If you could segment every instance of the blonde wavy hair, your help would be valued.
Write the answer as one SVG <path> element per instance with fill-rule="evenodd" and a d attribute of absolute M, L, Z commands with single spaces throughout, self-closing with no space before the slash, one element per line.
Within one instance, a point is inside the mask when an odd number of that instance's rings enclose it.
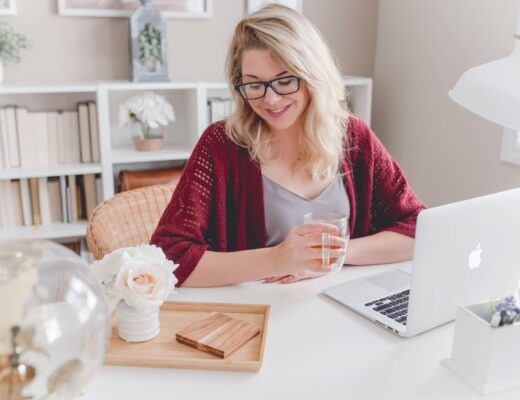
<path fill-rule="evenodd" d="M 268 160 L 272 150 L 267 124 L 257 115 L 235 89 L 235 85 L 240 84 L 242 77 L 241 66 L 242 56 L 245 51 L 252 49 L 268 50 L 273 59 L 290 73 L 300 77 L 306 82 L 309 92 L 309 103 L 304 116 L 304 134 L 300 140 L 300 158 L 315 181 L 331 181 L 338 173 L 341 159 L 345 151 L 345 134 L 348 122 L 348 113 L 345 100 L 345 88 L 333 55 L 316 27 L 299 13 L 285 6 L 269 4 L 248 16 L 237 24 L 226 61 L 226 74 L 236 107 L 226 123 L 226 133 L 233 142 L 248 149 L 252 158 L 261 163 Z"/>

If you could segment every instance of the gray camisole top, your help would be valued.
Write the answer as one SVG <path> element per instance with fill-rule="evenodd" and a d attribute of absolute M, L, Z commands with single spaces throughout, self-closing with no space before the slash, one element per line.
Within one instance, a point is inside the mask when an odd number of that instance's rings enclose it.
<path fill-rule="evenodd" d="M 292 227 L 304 223 L 303 216 L 310 212 L 316 213 L 325 212 L 329 212 L 342 214 L 350 216 L 350 205 L 343 179 L 340 175 L 316 197 L 312 199 L 306 199 L 285 188 L 266 177 L 262 176 L 266 231 L 266 246 L 273 246 L 284 240 L 287 234 Z"/>

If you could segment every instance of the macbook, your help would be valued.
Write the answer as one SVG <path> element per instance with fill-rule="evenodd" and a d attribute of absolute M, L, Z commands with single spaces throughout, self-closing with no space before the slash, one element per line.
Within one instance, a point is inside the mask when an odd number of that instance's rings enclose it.
<path fill-rule="evenodd" d="M 520 189 L 515 189 L 424 210 L 418 215 L 413 260 L 407 267 L 350 281 L 324 289 L 324 294 L 400 336 L 410 337 L 454 320 L 457 306 L 496 299 L 514 293 L 518 288 L 520 272 Z"/>

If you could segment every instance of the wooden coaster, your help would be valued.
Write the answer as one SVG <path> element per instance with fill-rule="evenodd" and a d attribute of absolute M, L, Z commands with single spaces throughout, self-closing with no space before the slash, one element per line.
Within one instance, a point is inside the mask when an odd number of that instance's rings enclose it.
<path fill-rule="evenodd" d="M 229 316 L 221 313 L 211 312 L 210 314 L 199 320 L 187 326 L 176 333 L 176 340 L 179 342 L 212 354 L 222 358 L 225 358 L 231 354 L 255 336 L 260 332 L 260 328 L 253 324 Z"/>

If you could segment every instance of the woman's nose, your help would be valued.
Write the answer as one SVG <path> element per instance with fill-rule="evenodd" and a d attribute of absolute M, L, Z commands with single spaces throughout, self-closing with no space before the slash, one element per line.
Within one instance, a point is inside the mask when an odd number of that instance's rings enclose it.
<path fill-rule="evenodd" d="M 274 91 L 272 87 L 267 87 L 265 96 L 264 97 L 264 102 L 268 103 L 269 104 L 273 104 L 277 102 L 282 97 Z"/>

